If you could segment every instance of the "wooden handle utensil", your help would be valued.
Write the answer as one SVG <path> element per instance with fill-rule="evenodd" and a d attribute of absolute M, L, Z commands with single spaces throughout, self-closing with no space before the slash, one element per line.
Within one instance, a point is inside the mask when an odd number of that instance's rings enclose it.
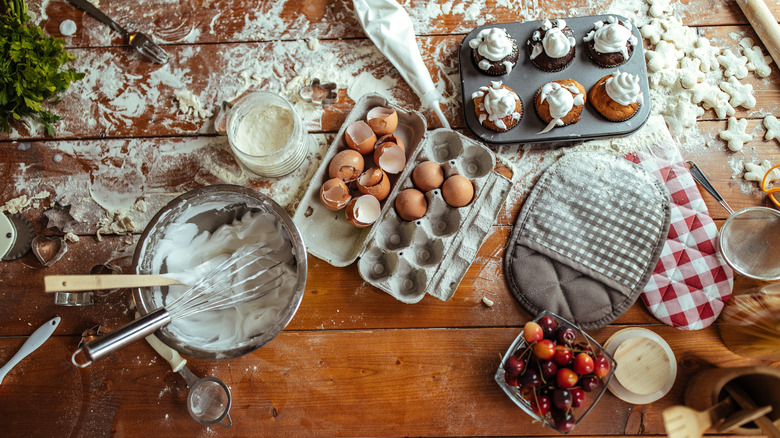
<path fill-rule="evenodd" d="M 780 26 L 763 0 L 735 0 L 739 6 L 771 56 L 776 65 L 780 67 Z"/>
<path fill-rule="evenodd" d="M 740 388 L 734 380 L 725 385 L 725 389 L 729 394 L 737 403 L 741 407 L 746 410 L 751 409 L 755 409 L 757 406 L 750 396 L 741 387 Z M 755 422 L 766 435 L 767 437 L 774 438 L 780 438 L 780 431 L 767 416 L 760 416 L 754 420 Z"/>
<path fill-rule="evenodd" d="M 158 275 L 51 275 L 44 277 L 44 288 L 45 292 L 73 292 L 124 288 L 139 287 L 181 285 L 182 283 L 176 280 L 166 277 Z"/>

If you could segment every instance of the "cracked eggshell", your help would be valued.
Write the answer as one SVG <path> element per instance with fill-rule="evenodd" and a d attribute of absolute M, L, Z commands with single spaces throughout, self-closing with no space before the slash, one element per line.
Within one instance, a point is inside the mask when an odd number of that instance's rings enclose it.
<path fill-rule="evenodd" d="M 410 188 L 404 190 L 397 195 L 395 202 L 395 207 L 398 214 L 401 218 L 407 221 L 413 221 L 421 218 L 425 215 L 428 206 L 424 194 L 416 189 Z"/>
<path fill-rule="evenodd" d="M 380 201 L 384 200 L 389 194 L 391 189 L 389 179 L 383 170 L 373 167 L 363 173 L 356 181 L 357 188 L 361 193 L 371 195 L 375 197 Z"/>
<path fill-rule="evenodd" d="M 366 122 L 360 121 L 356 121 L 347 127 L 344 134 L 345 140 L 348 146 L 362 154 L 368 154 L 373 150 L 377 140 L 377 138 L 373 130 Z"/>
<path fill-rule="evenodd" d="M 381 211 L 381 207 L 379 201 L 373 195 L 362 195 L 362 196 L 354 198 L 347 204 L 345 211 L 347 221 L 356 227 L 363 228 L 371 225 L 379 218 Z"/>
<path fill-rule="evenodd" d="M 337 178 L 347 183 L 351 182 L 358 178 L 364 169 L 364 160 L 362 155 L 355 150 L 348 149 L 340 152 L 334 156 L 329 165 L 329 178 Z"/>
<path fill-rule="evenodd" d="M 332 178 L 323 184 L 320 190 L 320 199 L 323 205 L 330 210 L 336 211 L 345 207 L 352 198 L 350 194 L 347 186 L 344 182 L 337 178 Z"/>
<path fill-rule="evenodd" d="M 406 164 L 406 155 L 403 147 L 395 143 L 385 142 L 378 146 L 377 147 L 374 152 L 374 162 L 376 166 L 388 173 L 393 174 L 400 173 L 404 168 Z"/>
<path fill-rule="evenodd" d="M 471 181 L 461 175 L 456 174 L 450 177 L 443 183 L 442 190 L 442 195 L 446 203 L 453 207 L 459 208 L 467 205 L 472 201 L 474 194 L 474 187 Z"/>
<path fill-rule="evenodd" d="M 416 166 L 413 172 L 412 177 L 414 184 L 421 190 L 425 192 L 439 188 L 442 184 L 444 180 L 444 172 L 441 165 L 433 161 L 423 161 Z"/>
<path fill-rule="evenodd" d="M 376 135 L 380 136 L 390 134 L 394 132 L 398 124 L 398 116 L 396 110 L 392 108 L 382 107 L 375 107 L 368 112 L 367 117 L 367 123 Z"/>
<path fill-rule="evenodd" d="M 378 138 L 375 145 L 375 149 L 386 143 L 394 143 L 400 146 L 404 151 L 406 150 L 405 145 L 401 139 L 401 138 L 393 134 L 388 134 Z"/>

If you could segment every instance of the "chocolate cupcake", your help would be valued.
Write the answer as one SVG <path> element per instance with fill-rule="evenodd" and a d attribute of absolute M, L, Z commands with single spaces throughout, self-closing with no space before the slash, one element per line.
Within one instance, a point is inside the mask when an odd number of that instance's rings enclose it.
<path fill-rule="evenodd" d="M 504 85 L 499 81 L 494 81 L 488 86 L 483 86 L 476 92 L 472 94 L 472 99 L 474 100 L 475 112 L 480 123 L 488 129 L 498 132 L 503 132 L 508 130 L 515 126 L 522 119 L 523 109 L 522 102 L 518 95 L 510 88 Z"/>
<path fill-rule="evenodd" d="M 615 72 L 600 79 L 589 91 L 588 98 L 592 105 L 602 116 L 611 121 L 620 122 L 628 119 L 632 117 L 637 113 L 639 108 L 643 103 L 643 96 L 639 84 L 639 76 L 623 72 L 615 71 Z"/>
<path fill-rule="evenodd" d="M 575 123 L 580 120 L 580 116 L 586 101 L 586 93 L 584 87 L 574 80 L 568 79 L 549 82 L 545 84 L 537 91 L 535 99 L 535 108 L 538 115 L 542 120 L 548 124 L 540 133 L 547 133 L 556 126 L 563 126 Z"/>
<path fill-rule="evenodd" d="M 575 40 L 572 29 L 567 26 L 565 20 L 561 19 L 551 21 L 546 19 L 540 28 L 534 31 L 531 37 L 527 42 L 526 47 L 528 56 L 532 63 L 543 71 L 552 72 L 560 71 L 570 64 L 575 55 Z"/>
<path fill-rule="evenodd" d="M 603 67 L 613 67 L 618 66 L 628 61 L 632 54 L 635 46 L 638 42 L 638 38 L 633 33 L 631 23 L 619 21 L 616 17 L 609 16 L 606 23 L 598 21 L 594 24 L 594 28 L 582 39 L 586 44 L 586 52 L 595 63 Z"/>
<path fill-rule="evenodd" d="M 482 29 L 476 37 L 469 41 L 469 45 L 472 49 L 473 59 L 479 70 L 490 75 L 501 75 L 510 73 L 517 61 L 519 56 L 519 51 L 517 43 L 514 39 L 507 34 L 506 30 L 499 28 Z"/>

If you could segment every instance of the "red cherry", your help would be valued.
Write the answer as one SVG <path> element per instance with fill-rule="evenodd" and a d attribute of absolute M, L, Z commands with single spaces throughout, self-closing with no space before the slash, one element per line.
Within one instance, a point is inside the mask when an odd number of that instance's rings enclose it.
<path fill-rule="evenodd" d="M 525 368 L 525 360 L 521 359 L 514 355 L 511 355 L 507 360 L 504 366 L 506 373 L 514 377 L 518 376 L 522 373 Z"/>
<path fill-rule="evenodd" d="M 553 318 L 549 316 L 545 316 L 540 318 L 538 323 L 542 327 L 544 334 L 544 338 L 553 340 L 554 338 L 557 326 L 557 322 Z"/>
<path fill-rule="evenodd" d="M 557 365 L 561 366 L 569 364 L 572 361 L 573 355 L 572 351 L 566 346 L 561 345 L 557 345 L 555 353 L 553 359 Z"/>
<path fill-rule="evenodd" d="M 562 327 L 557 330 L 556 335 L 558 342 L 565 345 L 570 345 L 575 341 L 576 335 L 573 329 L 566 327 Z"/>
<path fill-rule="evenodd" d="M 568 389 L 564 389 L 558 388 L 553 391 L 552 400 L 553 405 L 557 408 L 563 410 L 567 409 L 572 406 L 573 400 L 572 393 Z"/>
<path fill-rule="evenodd" d="M 520 380 L 521 380 L 523 388 L 529 389 L 540 386 L 542 383 L 541 377 L 537 371 L 529 367 L 522 376 Z"/>
<path fill-rule="evenodd" d="M 570 369 L 566 368 L 560 368 L 557 373 L 556 378 L 557 383 L 560 388 L 570 388 L 577 384 L 578 376 L 575 372 Z"/>
<path fill-rule="evenodd" d="M 529 344 L 535 342 L 542 340 L 544 336 L 543 330 L 541 326 L 535 322 L 529 321 L 524 325 L 523 334 L 524 338 Z"/>
<path fill-rule="evenodd" d="M 594 369 L 594 362 L 592 358 L 588 354 L 584 353 L 580 353 L 574 358 L 573 369 L 577 374 L 581 375 L 585 375 L 591 373 Z"/>
<path fill-rule="evenodd" d="M 507 384 L 513 387 L 515 387 L 519 386 L 518 376 L 512 376 L 508 373 L 505 373 L 505 380 Z"/>
<path fill-rule="evenodd" d="M 542 374 L 545 379 L 549 379 L 555 377 L 558 369 L 558 367 L 554 362 L 550 360 L 540 362 L 540 367 Z"/>
<path fill-rule="evenodd" d="M 580 380 L 580 384 L 582 388 L 585 392 L 590 392 L 594 390 L 598 387 L 599 378 L 594 375 L 583 376 Z"/>
<path fill-rule="evenodd" d="M 607 376 L 610 371 L 610 364 L 608 359 L 600 354 L 595 356 L 594 361 L 594 367 L 593 371 L 597 376 L 602 378 Z"/>
<path fill-rule="evenodd" d="M 555 344 L 551 340 L 547 339 L 542 339 L 537 342 L 534 346 L 534 353 L 539 359 L 546 360 L 550 359 L 554 356 L 555 352 Z"/>
<path fill-rule="evenodd" d="M 575 426 L 576 422 L 573 415 L 569 409 L 565 411 L 555 411 L 556 415 L 553 416 L 555 424 L 556 429 L 561 432 L 568 432 L 572 430 Z"/>
<path fill-rule="evenodd" d="M 551 403 L 549 397 L 542 395 L 540 395 L 535 397 L 531 397 L 530 401 L 532 409 L 534 413 L 541 417 L 548 413 L 551 407 Z"/>
<path fill-rule="evenodd" d="M 570 391 L 572 395 L 572 407 L 579 407 L 583 405 L 585 400 L 585 395 L 584 391 L 580 388 L 571 388 Z"/>

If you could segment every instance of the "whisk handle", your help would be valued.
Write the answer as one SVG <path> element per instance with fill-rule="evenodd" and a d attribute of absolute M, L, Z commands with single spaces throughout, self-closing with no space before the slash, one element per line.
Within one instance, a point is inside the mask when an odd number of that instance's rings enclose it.
<path fill-rule="evenodd" d="M 84 368 L 90 365 L 95 361 L 147 336 L 153 333 L 160 328 L 171 322 L 171 316 L 165 308 L 160 308 L 121 327 L 92 341 L 85 344 L 72 355 L 72 363 L 78 367 Z M 82 352 L 87 360 L 84 362 L 78 362 L 77 357 Z"/>

